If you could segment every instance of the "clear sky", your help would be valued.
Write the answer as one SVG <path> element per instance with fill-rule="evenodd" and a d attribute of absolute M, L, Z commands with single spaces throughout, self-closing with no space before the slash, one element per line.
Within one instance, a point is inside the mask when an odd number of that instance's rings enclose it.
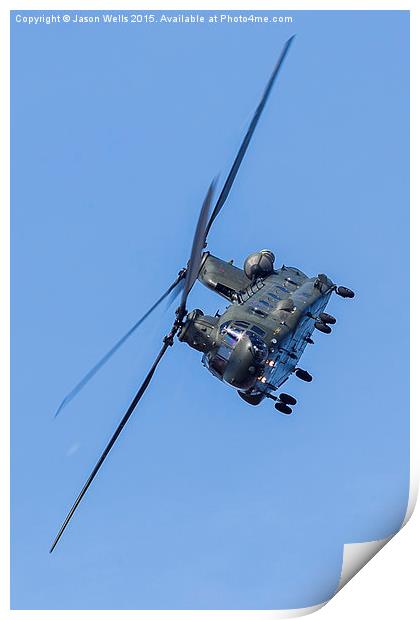
<path fill-rule="evenodd" d="M 408 490 L 408 84 L 409 18 L 406 12 L 295 12 L 293 24 L 63 24 L 31 26 L 12 22 L 12 607 L 21 609 L 292 608 L 316 604 L 331 596 L 339 580 L 343 544 L 382 538 L 396 532 L 404 516 Z M 290 378 L 286 389 L 299 400 L 292 417 L 278 415 L 269 401 L 253 409 L 200 366 L 200 354 L 177 342 L 162 362 L 150 388 L 92 486 L 53 555 L 48 554 L 49 545 L 67 511 L 134 394 L 172 321 L 173 309 L 161 308 L 77 399 L 54 421 L 55 408 L 73 385 L 166 288 L 186 261 L 199 209 L 212 176 L 226 174 L 269 75 L 287 37 L 297 34 L 227 203 L 211 232 L 209 250 L 240 265 L 249 252 L 270 247 L 278 263 L 297 266 L 311 276 L 321 272 L 358 293 L 352 302 L 333 296 L 327 310 L 338 318 L 331 336 L 319 334 L 300 364 L 315 376 L 311 385 Z M 197 283 L 188 304 L 211 313 L 227 305 Z"/>

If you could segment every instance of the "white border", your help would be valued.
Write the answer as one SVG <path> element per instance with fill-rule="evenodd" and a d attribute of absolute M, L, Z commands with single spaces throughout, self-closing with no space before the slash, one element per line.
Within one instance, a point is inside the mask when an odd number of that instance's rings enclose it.
<path fill-rule="evenodd" d="M 1 474 L 5 496 L 2 506 L 9 506 L 9 422 L 10 398 L 9 387 L 10 369 L 8 356 L 10 315 L 9 278 L 10 241 L 9 237 L 10 171 L 9 146 L 9 99 L 10 95 L 9 80 L 10 53 L 9 10 L 74 10 L 121 9 L 185 10 L 277 10 L 285 13 L 298 10 L 411 10 L 411 110 L 418 110 L 418 46 L 416 37 L 419 33 L 417 11 L 411 3 L 390 1 L 362 1 L 344 2 L 291 0 L 287 2 L 257 1 L 193 2 L 185 0 L 178 2 L 171 0 L 162 3 L 126 1 L 118 7 L 115 1 L 63 2 L 59 0 L 52 2 L 46 0 L 37 6 L 33 2 L 19 1 L 19 7 L 6 0 L 1 7 L 1 44 L 3 48 L 1 53 L 2 73 L 5 82 L 2 92 L 1 135 L 6 137 L 1 146 L 1 169 L 4 179 L 0 187 L 2 194 L 0 217 L 0 282 L 3 293 L 0 306 L 1 377 L 4 382 L 0 391 L 2 422 Z M 380 570 L 379 559 L 375 559 L 376 581 L 372 582 L 372 567 L 366 567 L 362 574 L 371 573 L 363 596 L 372 613 L 384 619 L 393 618 L 397 612 L 399 618 L 412 617 L 410 613 L 420 609 L 412 576 L 418 571 L 418 561 L 413 552 L 413 547 L 405 540 L 402 546 L 391 542 L 389 553 L 383 552 L 382 566 L 385 570 Z M 137 617 L 172 618 L 207 618 L 215 616 L 219 618 L 283 618 L 300 616 L 304 610 L 266 611 L 81 611 L 9 611 L 9 559 L 10 555 L 9 532 L 9 511 L 1 510 L 2 554 L 2 578 L 0 582 L 1 615 L 17 614 L 21 616 L 54 614 L 54 618 L 83 613 L 111 617 L 129 614 Z M 418 446 L 415 441 L 418 431 L 417 421 L 412 412 L 416 410 L 417 392 L 412 390 L 411 439 L 411 477 L 409 505 L 404 525 L 413 512 L 418 490 L 419 469 Z M 325 618 L 329 614 L 344 620 L 362 612 L 361 600 L 351 598 L 346 587 L 344 596 L 342 592 L 321 612 Z M 346 582 L 349 575 L 345 557 L 351 557 L 353 565 L 352 574 L 362 566 L 360 556 L 354 565 L 358 549 L 365 556 L 368 548 L 372 557 L 389 539 L 375 543 L 362 543 L 358 546 L 345 546 L 343 571 L 340 587 Z M 418 257 L 416 244 L 418 228 L 417 209 L 411 211 L 411 269 L 414 274 Z M 412 189 L 411 196 L 412 204 L 416 206 L 418 159 L 416 145 L 412 143 L 411 152 Z M 412 336 L 411 377 L 413 387 L 419 374 L 414 350 L 418 342 L 414 332 Z M 407 528 L 412 541 L 419 540 L 419 519 L 417 515 Z M 413 317 L 417 306 L 418 298 L 413 277 L 411 292 L 411 311 Z M 417 118 L 412 115 L 412 136 L 418 136 Z M 372 601 L 371 590 L 376 587 L 380 597 Z M 389 557 L 399 557 L 398 566 L 390 565 Z M 382 579 L 393 585 L 384 591 L 382 586 Z M 322 604 L 311 608 L 306 608 L 305 614 L 320 608 Z M 405 584 L 411 581 L 413 586 L 409 592 Z M 356 578 L 360 593 L 362 579 Z M 410 615 L 406 616 L 400 615 L 403 610 Z"/>

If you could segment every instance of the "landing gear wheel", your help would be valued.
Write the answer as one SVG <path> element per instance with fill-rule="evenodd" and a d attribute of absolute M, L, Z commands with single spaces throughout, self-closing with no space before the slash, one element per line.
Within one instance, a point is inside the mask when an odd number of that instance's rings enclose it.
<path fill-rule="evenodd" d="M 281 393 L 279 396 L 279 401 L 283 402 L 284 404 L 293 406 L 297 404 L 297 400 L 292 396 L 288 394 L 284 393 Z"/>
<path fill-rule="evenodd" d="M 306 371 L 299 368 L 298 367 L 295 371 L 295 373 L 296 377 L 306 382 L 311 382 L 312 380 L 312 376 Z"/>
<path fill-rule="evenodd" d="M 281 402 L 276 402 L 275 407 L 276 410 L 284 414 L 289 415 L 292 413 L 292 409 L 286 404 L 280 401 Z"/>
<path fill-rule="evenodd" d="M 344 298 L 352 298 L 356 295 L 355 294 L 351 289 L 341 286 L 340 286 L 336 289 L 336 293 L 340 296 Z"/>
<path fill-rule="evenodd" d="M 327 313 L 321 312 L 319 316 L 319 320 L 324 323 L 327 324 L 335 324 L 336 322 L 336 318 L 331 315 Z"/>
<path fill-rule="evenodd" d="M 316 321 L 315 324 L 315 328 L 323 333 L 328 334 L 332 331 L 330 326 L 326 324 L 321 321 Z"/>

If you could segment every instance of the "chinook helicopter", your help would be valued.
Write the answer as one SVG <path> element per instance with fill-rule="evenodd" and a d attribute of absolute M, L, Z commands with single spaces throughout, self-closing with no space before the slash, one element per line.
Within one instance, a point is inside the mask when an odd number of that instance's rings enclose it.
<path fill-rule="evenodd" d="M 166 298 L 173 299 L 181 295 L 174 321 L 153 364 L 117 428 L 105 448 L 61 526 L 50 548 L 52 552 L 89 487 L 149 385 L 160 361 L 168 349 L 173 346 L 175 337 L 203 354 L 201 361 L 214 377 L 236 390 L 239 396 L 250 405 L 258 405 L 265 399 L 273 400 L 275 409 L 282 414 L 290 415 L 297 400 L 287 393 L 274 394 L 292 374 L 306 382 L 312 381 L 311 375 L 297 365 L 307 345 L 313 344 L 312 335 L 315 329 L 328 334 L 337 319 L 324 311 L 333 292 L 344 298 L 354 298 L 354 292 L 349 288 L 335 285 L 324 273 L 311 278 L 295 267 L 274 268 L 274 253 L 265 249 L 248 255 L 242 269 L 205 251 L 209 231 L 225 203 L 275 81 L 293 40 L 293 35 L 285 44 L 257 108 L 218 198 L 212 210 L 215 180 L 210 185 L 201 209 L 187 266 L 180 270 L 175 280 L 156 302 L 80 381 L 62 401 L 55 415 L 60 413 L 147 318 Z M 199 308 L 188 313 L 186 305 L 189 294 L 196 280 L 231 303 L 222 314 L 206 315 Z"/>

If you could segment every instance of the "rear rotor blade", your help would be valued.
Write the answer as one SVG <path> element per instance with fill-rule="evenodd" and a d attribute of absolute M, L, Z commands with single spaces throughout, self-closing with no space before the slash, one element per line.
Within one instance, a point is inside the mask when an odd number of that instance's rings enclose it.
<path fill-rule="evenodd" d="M 150 370 L 129 407 L 96 464 L 66 517 L 57 535 L 54 540 L 50 549 L 50 553 L 53 551 L 86 492 L 119 436 L 146 390 L 163 355 L 171 344 L 170 338 L 165 338 L 164 343 Z"/>
<path fill-rule="evenodd" d="M 62 401 L 55 414 L 56 418 L 63 408 L 67 406 L 86 385 L 97 373 L 116 352 L 137 329 L 145 320 L 159 305 L 179 284 L 185 276 L 185 270 L 181 270 L 179 273 L 177 278 L 171 285 L 147 312 L 131 327 L 129 331 L 116 342 L 113 346 L 84 376 L 78 383 L 65 397 Z"/>
<path fill-rule="evenodd" d="M 295 35 L 293 35 L 286 42 L 271 76 L 258 106 L 253 117 L 228 176 L 210 218 L 206 229 L 205 238 L 206 239 L 213 223 L 223 206 L 228 196 L 250 142 L 262 112 L 266 104 L 274 83 Z"/>
<path fill-rule="evenodd" d="M 210 185 L 201 209 L 195 232 L 191 250 L 190 258 L 187 267 L 187 271 L 185 277 L 184 287 L 178 312 L 178 317 L 183 318 L 185 311 L 187 297 L 193 285 L 197 278 L 200 268 L 201 263 L 202 251 L 205 245 L 205 239 L 208 222 L 208 216 L 216 182 L 214 178 Z"/>

